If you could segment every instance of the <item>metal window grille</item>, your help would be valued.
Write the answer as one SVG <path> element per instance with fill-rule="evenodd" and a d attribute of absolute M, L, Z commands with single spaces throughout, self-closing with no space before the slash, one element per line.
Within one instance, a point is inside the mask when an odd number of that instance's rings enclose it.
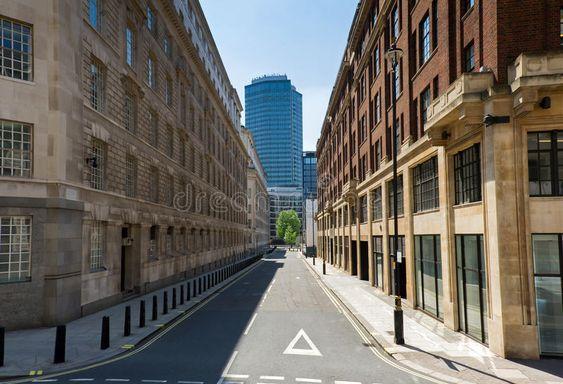
<path fill-rule="evenodd" d="M 30 177 L 32 164 L 32 129 L 31 125 L 14 122 L 0 120 L 0 176 Z"/>
<path fill-rule="evenodd" d="M 0 216 L 0 282 L 7 282 L 29 280 L 31 276 L 31 225 L 32 221 L 31 217 L 25 216 Z"/>
<path fill-rule="evenodd" d="M 90 65 L 90 104 L 92 108 L 98 111 L 102 111 L 104 107 L 104 72 L 102 64 L 97 60 L 93 59 Z"/>
<path fill-rule="evenodd" d="M 454 155 L 454 167 L 455 189 L 455 205 L 479 201 L 481 200 L 481 181 L 480 158 L 480 144 L 476 144 Z"/>
<path fill-rule="evenodd" d="M 27 25 L 0 17 L 0 75 L 27 81 L 32 81 L 32 48 L 33 43 L 32 38 L 32 28 Z"/>
<path fill-rule="evenodd" d="M 131 155 L 127 155 L 126 160 L 125 188 L 126 196 L 131 197 L 136 197 L 136 192 L 137 170 L 137 162 L 135 158 Z"/>
<path fill-rule="evenodd" d="M 403 215 L 403 178 L 400 174 L 397 179 L 397 201 L 398 199 L 397 207 L 397 211 L 398 215 Z M 394 193 L 393 188 L 393 184 L 392 180 L 388 182 L 388 202 L 389 206 L 388 210 L 389 214 L 389 217 L 394 217 L 394 210 L 393 197 Z"/>
<path fill-rule="evenodd" d="M 101 141 L 97 139 L 92 139 L 90 151 L 90 155 L 87 160 L 88 178 L 89 183 L 91 188 L 100 190 L 104 189 L 104 179 L 105 157 L 105 144 Z"/>
<path fill-rule="evenodd" d="M 102 269 L 104 267 L 105 245 L 105 224 L 101 221 L 93 221 L 91 228 L 91 234 L 90 241 L 91 239 L 90 249 L 90 269 L 94 271 Z"/>
<path fill-rule="evenodd" d="M 136 104 L 134 96 L 130 92 L 126 92 L 124 98 L 124 105 L 123 116 L 125 129 L 131 132 L 136 132 Z"/>
<path fill-rule="evenodd" d="M 425 162 L 420 164 L 413 169 L 413 180 L 414 208 L 414 212 L 417 212 L 434 209 L 439 207 L 439 195 L 438 178 L 437 157 L 433 157 Z"/>

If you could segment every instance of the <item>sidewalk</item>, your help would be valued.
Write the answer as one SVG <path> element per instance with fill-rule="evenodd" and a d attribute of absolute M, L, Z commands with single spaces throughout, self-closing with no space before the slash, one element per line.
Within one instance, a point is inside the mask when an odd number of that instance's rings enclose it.
<path fill-rule="evenodd" d="M 0 380 L 16 376 L 39 376 L 79 367 L 110 358 L 132 348 L 157 331 L 201 302 L 226 285 L 239 275 L 235 268 L 231 277 L 227 274 L 225 280 L 207 289 L 202 284 L 202 292 L 199 294 L 199 279 L 215 271 L 211 271 L 135 298 L 68 323 L 66 329 L 66 363 L 53 364 L 56 327 L 50 327 L 6 332 L 5 343 L 5 364 L 0 369 Z M 110 316 L 110 347 L 104 351 L 100 349 L 102 316 Z M 123 337 L 125 306 L 131 306 L 131 336 Z M 143 328 L 139 328 L 139 311 L 141 299 L 145 301 L 146 312 L 145 317 L 147 325 Z M 191 300 L 180 306 L 180 286 L 184 286 L 184 297 L 186 298 L 186 289 L 189 283 Z M 156 295 L 158 303 L 158 319 L 152 322 L 152 295 Z M 167 290 L 168 313 L 163 315 L 163 294 Z M 177 300 L 177 309 L 172 309 L 172 288 L 176 288 Z M 243 267 L 241 272 L 245 270 L 244 263 L 254 259 L 250 257 L 234 264 Z M 198 295 L 193 297 L 194 281 L 198 289 Z"/>
<path fill-rule="evenodd" d="M 495 383 L 493 384 L 526 383 L 552 384 L 563 383 L 563 360 L 549 359 L 536 361 L 528 360 L 515 361 L 504 359 L 491 352 L 487 347 L 458 332 L 446 328 L 441 322 L 419 311 L 403 306 L 405 335 L 405 346 L 396 346 L 393 341 L 393 298 L 370 286 L 369 282 L 360 280 L 326 263 L 326 275 L 322 276 L 322 260 L 317 258 L 315 267 L 311 258 L 303 259 L 315 270 L 322 280 L 344 303 L 389 354 L 404 365 L 415 370 L 445 382 L 474 384 Z"/>

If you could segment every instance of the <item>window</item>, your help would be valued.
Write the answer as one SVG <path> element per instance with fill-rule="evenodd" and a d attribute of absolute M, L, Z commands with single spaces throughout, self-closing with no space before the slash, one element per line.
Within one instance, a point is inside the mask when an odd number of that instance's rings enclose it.
<path fill-rule="evenodd" d="M 31 276 L 31 217 L 25 216 L 0 216 L 0 283 L 6 282 L 23 281 L 30 280 Z"/>
<path fill-rule="evenodd" d="M 443 310 L 441 306 L 443 299 L 442 270 L 441 262 L 440 235 L 425 235 L 423 236 L 414 236 L 415 254 L 415 274 L 417 306 L 437 317 L 443 320 Z"/>
<path fill-rule="evenodd" d="M 171 256 L 172 256 L 173 248 L 173 237 L 174 227 L 168 227 L 166 235 L 166 241 L 165 245 L 166 249 L 166 255 Z"/>
<path fill-rule="evenodd" d="M 365 75 L 362 74 L 362 75 L 359 81 L 360 88 L 359 89 L 359 95 L 358 100 L 359 98 L 359 104 L 361 104 L 365 98 L 366 92 L 366 86 L 365 79 Z"/>
<path fill-rule="evenodd" d="M 454 155 L 454 167 L 455 189 L 455 205 L 481 201 L 481 181 L 480 158 L 480 146 L 478 142 L 465 150 L 461 151 Z"/>
<path fill-rule="evenodd" d="M 487 289 L 485 261 L 483 243 L 483 236 L 479 234 L 477 235 L 456 235 L 456 260 L 457 280 L 459 323 L 460 330 L 473 337 L 478 339 L 482 342 L 487 343 Z"/>
<path fill-rule="evenodd" d="M 147 25 L 147 29 L 154 35 L 156 35 L 157 31 L 156 30 L 156 19 L 154 11 L 152 7 L 151 6 L 147 6 L 147 11 L 146 9 L 147 15 L 147 20 L 146 18 Z"/>
<path fill-rule="evenodd" d="M 381 65 L 380 56 L 381 58 L 379 45 L 380 44 L 376 45 L 376 46 L 374 50 L 374 77 L 377 77 L 379 74 L 381 69 Z"/>
<path fill-rule="evenodd" d="M 430 92 L 430 88 L 426 87 L 424 91 L 420 94 L 420 115 L 422 126 L 423 127 L 427 120 L 427 116 L 428 108 L 430 107 L 431 97 Z"/>
<path fill-rule="evenodd" d="M 32 30 L 30 26 L 0 17 L 0 75 L 16 79 L 28 81 L 32 81 L 32 44 Z"/>
<path fill-rule="evenodd" d="M 0 176 L 31 177 L 32 155 L 32 129 L 31 125 L 8 121 L 0 120 Z"/>
<path fill-rule="evenodd" d="M 90 242 L 90 271 L 96 271 L 104 269 L 105 245 L 105 227 L 104 222 L 100 221 L 94 221 L 91 223 Z"/>
<path fill-rule="evenodd" d="M 374 274 L 375 282 L 375 287 L 383 288 L 383 253 L 382 236 L 373 236 L 372 241 L 374 262 L 373 264 L 375 268 Z"/>
<path fill-rule="evenodd" d="M 427 13 L 422 20 L 419 25 L 419 47 L 420 65 L 424 64 L 428 60 L 430 56 L 431 48 L 430 43 L 431 45 L 430 36 L 430 21 L 429 16 Z"/>
<path fill-rule="evenodd" d="M 92 59 L 90 66 L 90 104 L 92 108 L 98 111 L 103 111 L 104 105 L 104 80 L 104 69 L 102 63 L 96 59 Z"/>
<path fill-rule="evenodd" d="M 136 113 L 137 109 L 136 104 L 136 100 L 134 96 L 131 92 L 126 91 L 124 96 L 123 115 L 123 123 L 126 130 L 134 133 L 136 130 Z"/>
<path fill-rule="evenodd" d="M 438 9 L 437 0 L 433 0 L 432 5 L 432 45 L 433 49 L 436 49 L 438 44 Z"/>
<path fill-rule="evenodd" d="M 165 32 L 163 39 L 163 49 L 165 53 L 168 57 L 171 57 L 172 53 L 172 49 L 171 45 L 170 36 L 166 33 Z"/>
<path fill-rule="evenodd" d="M 397 212 L 399 216 L 403 214 L 403 178 L 400 174 L 397 179 Z M 394 207 L 393 198 L 394 194 L 393 187 L 393 182 L 392 180 L 388 182 L 388 200 L 389 208 L 388 206 L 389 217 L 394 217 Z"/>
<path fill-rule="evenodd" d="M 371 192 L 372 200 L 372 220 L 381 220 L 382 218 L 382 192 L 381 187 L 377 187 L 376 189 Z"/>
<path fill-rule="evenodd" d="M 125 192 L 127 197 L 136 197 L 137 169 L 137 162 L 135 158 L 131 155 L 127 155 L 126 157 Z"/>
<path fill-rule="evenodd" d="M 475 43 L 471 42 L 465 47 L 463 54 L 463 58 L 464 62 L 463 61 L 464 69 L 463 67 L 464 72 L 471 72 L 473 71 L 475 67 L 474 48 L 474 44 Z"/>
<path fill-rule="evenodd" d="M 149 141 L 152 146 L 157 147 L 158 143 L 158 118 L 155 111 L 150 110 L 148 111 L 149 115 Z"/>
<path fill-rule="evenodd" d="M 365 114 L 361 116 L 360 120 L 359 139 L 360 144 L 364 142 L 367 138 L 366 118 Z"/>
<path fill-rule="evenodd" d="M 375 168 L 377 171 L 380 167 L 382 159 L 382 152 L 381 143 L 381 139 L 379 139 L 376 141 L 375 150 Z"/>
<path fill-rule="evenodd" d="M 125 32 L 125 36 L 126 48 L 125 52 L 126 60 L 127 65 L 128 65 L 133 68 L 135 61 L 135 37 L 132 28 L 129 26 L 127 26 Z"/>
<path fill-rule="evenodd" d="M 375 96 L 375 103 L 374 110 L 375 120 L 375 124 L 378 124 L 381 120 L 381 101 L 380 92 L 377 92 Z"/>
<path fill-rule="evenodd" d="M 546 132 L 532 132 L 528 133 L 528 160 L 529 182 L 529 192 L 530 196 L 559 196 L 563 195 L 563 131 L 550 131 Z"/>
<path fill-rule="evenodd" d="M 395 4 L 391 12 L 391 21 L 392 25 L 391 29 L 392 33 L 392 37 L 391 35 L 393 41 L 396 41 L 400 32 L 400 28 L 399 11 L 397 4 Z"/>
<path fill-rule="evenodd" d="M 155 203 L 159 203 L 159 172 L 157 168 L 153 166 L 152 168 L 151 166 L 149 189 L 150 187 L 149 193 L 150 191 L 150 200 Z"/>
<path fill-rule="evenodd" d="M 360 213 L 359 211 L 360 217 L 360 223 L 366 223 L 368 220 L 368 214 L 367 199 L 367 195 L 362 195 L 364 196 L 360 196 L 359 201 L 360 199 Z"/>
<path fill-rule="evenodd" d="M 538 326 L 539 330 L 539 341 L 541 353 L 546 354 L 561 355 L 563 352 L 563 345 L 561 341 L 563 337 L 563 320 L 561 286 L 563 279 L 563 234 L 532 234 L 532 246 L 534 266 L 534 277 Z"/>
<path fill-rule="evenodd" d="M 90 151 L 90 157 L 87 158 L 88 180 L 90 187 L 95 189 L 102 190 L 104 189 L 104 179 L 105 157 L 105 144 L 100 140 L 93 138 L 92 141 Z"/>
<path fill-rule="evenodd" d="M 167 76 L 165 84 L 165 91 L 164 89 L 165 97 L 165 101 L 168 106 L 172 106 L 173 99 L 172 95 L 173 91 L 173 86 L 172 79 L 168 76 Z"/>
<path fill-rule="evenodd" d="M 158 226 L 154 225 L 150 227 L 149 236 L 149 243 L 148 256 L 149 260 L 158 260 L 157 249 L 158 251 Z"/>
<path fill-rule="evenodd" d="M 394 92 L 393 97 L 393 101 L 397 99 L 401 92 L 401 77 L 400 73 L 401 69 L 401 64 L 399 61 L 395 67 L 395 71 L 392 71 L 392 88 Z"/>
<path fill-rule="evenodd" d="M 434 209 L 439 207 L 438 167 L 437 166 L 437 157 L 435 156 L 427 161 L 416 166 L 413 170 L 413 180 L 414 208 L 414 212 L 419 212 Z"/>
<path fill-rule="evenodd" d="M 348 225 L 348 207 L 346 204 L 343 208 L 343 224 L 344 226 Z"/>
<path fill-rule="evenodd" d="M 154 89 L 156 88 L 156 78 L 155 61 L 152 55 L 149 55 L 147 59 L 147 82 L 149 86 L 150 87 Z"/>
<path fill-rule="evenodd" d="M 102 0 L 88 0 L 88 19 L 91 26 L 95 29 L 99 31 L 101 30 L 102 20 L 101 15 L 102 17 Z"/>

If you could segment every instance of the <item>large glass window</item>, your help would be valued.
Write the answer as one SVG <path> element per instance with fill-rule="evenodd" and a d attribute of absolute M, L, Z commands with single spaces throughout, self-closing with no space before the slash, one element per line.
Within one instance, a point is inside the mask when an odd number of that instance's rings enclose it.
<path fill-rule="evenodd" d="M 368 214 L 367 199 L 367 195 L 362 195 L 364 196 L 360 196 L 359 201 L 360 199 L 360 223 L 366 223 L 368 219 Z"/>
<path fill-rule="evenodd" d="M 528 159 L 529 181 L 529 194 L 532 196 L 559 196 L 563 195 L 563 131 L 551 131 L 547 132 L 532 132 L 528 133 Z"/>
<path fill-rule="evenodd" d="M 102 12 L 102 0 L 88 0 L 88 19 L 91 26 L 95 29 L 99 31 L 101 30 L 102 18 L 101 20 Z"/>
<path fill-rule="evenodd" d="M 481 180 L 480 157 L 480 146 L 478 142 L 465 150 L 461 151 L 454 155 L 454 167 L 455 189 L 455 205 L 481 201 Z"/>
<path fill-rule="evenodd" d="M 563 278 L 562 268 L 563 264 L 563 234 L 534 234 L 532 237 L 532 245 L 534 265 L 534 276 L 536 296 L 536 308 L 539 332 L 540 350 L 542 354 L 555 354 L 559 355 L 563 354 L 563 302 L 562 298 Z"/>
<path fill-rule="evenodd" d="M 105 227 L 104 222 L 100 221 L 93 221 L 91 225 L 90 250 L 90 270 L 95 271 L 100 270 L 104 268 L 105 248 Z"/>
<path fill-rule="evenodd" d="M 397 179 L 397 212 L 399 216 L 403 214 L 403 178 L 400 174 Z M 392 180 L 388 182 L 387 190 L 388 192 L 388 209 L 389 217 L 394 217 L 394 208 L 393 197 L 394 195 L 393 182 Z"/>
<path fill-rule="evenodd" d="M 383 240 L 382 236 L 372 236 L 373 258 L 374 258 L 373 263 L 375 270 L 374 276 L 375 278 L 375 286 L 383 289 L 383 243 L 382 245 Z"/>
<path fill-rule="evenodd" d="M 382 196 L 381 187 L 377 187 L 376 189 L 371 192 L 372 200 L 372 220 L 381 220 L 383 212 L 382 211 Z"/>
<path fill-rule="evenodd" d="M 28 216 L 0 216 L 0 283 L 6 282 L 23 281 L 29 280 L 31 276 L 31 225 L 32 219 Z"/>
<path fill-rule="evenodd" d="M 391 12 L 391 28 L 393 41 L 397 39 L 400 32 L 399 10 L 396 3 Z"/>
<path fill-rule="evenodd" d="M 125 129 L 129 131 L 134 133 L 136 130 L 136 115 L 137 111 L 136 100 L 134 96 L 130 91 L 126 91 L 124 96 L 123 113 L 123 121 Z"/>
<path fill-rule="evenodd" d="M 442 306 L 443 296 L 441 262 L 440 239 L 440 235 L 423 235 L 421 236 L 414 236 L 415 246 L 415 273 L 417 300 L 417 305 L 424 310 L 441 319 L 443 318 L 443 311 Z"/>
<path fill-rule="evenodd" d="M 133 31 L 131 27 L 127 26 L 125 32 L 126 52 L 126 63 L 131 67 L 133 67 L 135 62 L 135 36 Z"/>
<path fill-rule="evenodd" d="M 8 121 L 0 120 L 0 176 L 31 177 L 32 155 L 32 129 L 31 125 Z"/>
<path fill-rule="evenodd" d="M 472 40 L 464 49 L 463 54 L 463 63 L 464 67 L 463 68 L 464 72 L 472 72 L 475 68 L 475 63 L 474 44 Z"/>
<path fill-rule="evenodd" d="M 436 156 L 420 164 L 413 169 L 413 180 L 414 208 L 414 212 L 418 212 L 427 210 L 431 210 L 439 207 L 439 196 L 438 175 L 437 158 Z"/>
<path fill-rule="evenodd" d="M 460 330 L 473 337 L 485 343 L 488 341 L 487 331 L 487 300 L 488 296 L 487 292 L 486 273 L 483 243 L 483 235 L 456 235 L 457 284 L 458 297 L 459 325 Z"/>
<path fill-rule="evenodd" d="M 0 75 L 26 81 L 32 81 L 32 48 L 33 44 L 32 37 L 32 28 L 22 23 L 0 17 Z"/>

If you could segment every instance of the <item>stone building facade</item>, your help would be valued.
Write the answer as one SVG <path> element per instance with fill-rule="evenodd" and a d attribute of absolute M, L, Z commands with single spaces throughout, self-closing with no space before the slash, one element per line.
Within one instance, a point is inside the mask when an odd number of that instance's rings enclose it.
<path fill-rule="evenodd" d="M 560 29 L 563 24 L 563 9 L 559 1 L 531 1 L 519 4 L 513 1 L 466 0 L 457 2 L 437 0 L 362 0 L 358 5 L 317 148 L 319 175 L 319 251 L 322 257 L 389 294 L 400 293 L 406 304 L 442 321 L 446 326 L 479 340 L 500 356 L 533 358 L 563 354 L 563 317 L 561 296 L 563 259 L 563 54 Z M 398 146 L 398 253 L 393 250 L 392 142 Z M 404 52 L 394 72 L 384 54 L 393 42 Z M 398 136 L 392 138 L 392 106 L 396 101 Z M 395 273 L 401 273 L 401 285 L 396 285 Z"/>
<path fill-rule="evenodd" d="M 247 169 L 247 195 L 248 203 L 247 210 L 248 214 L 247 223 L 248 227 L 247 246 L 251 250 L 267 248 L 269 244 L 269 200 L 268 196 L 266 176 L 256 149 L 252 133 L 242 125 L 241 130 L 242 136 L 249 158 Z"/>
<path fill-rule="evenodd" d="M 230 83 L 198 0 L 24 0 L 20 1 L 0 0 L 0 30 L 3 35 L 0 71 L 0 227 L 0 286 L 2 325 L 12 329 L 59 324 L 120 301 L 125 298 L 225 264 L 250 251 L 246 242 L 246 201 L 237 197 L 246 193 L 248 156 L 239 133 L 241 104 Z"/>

